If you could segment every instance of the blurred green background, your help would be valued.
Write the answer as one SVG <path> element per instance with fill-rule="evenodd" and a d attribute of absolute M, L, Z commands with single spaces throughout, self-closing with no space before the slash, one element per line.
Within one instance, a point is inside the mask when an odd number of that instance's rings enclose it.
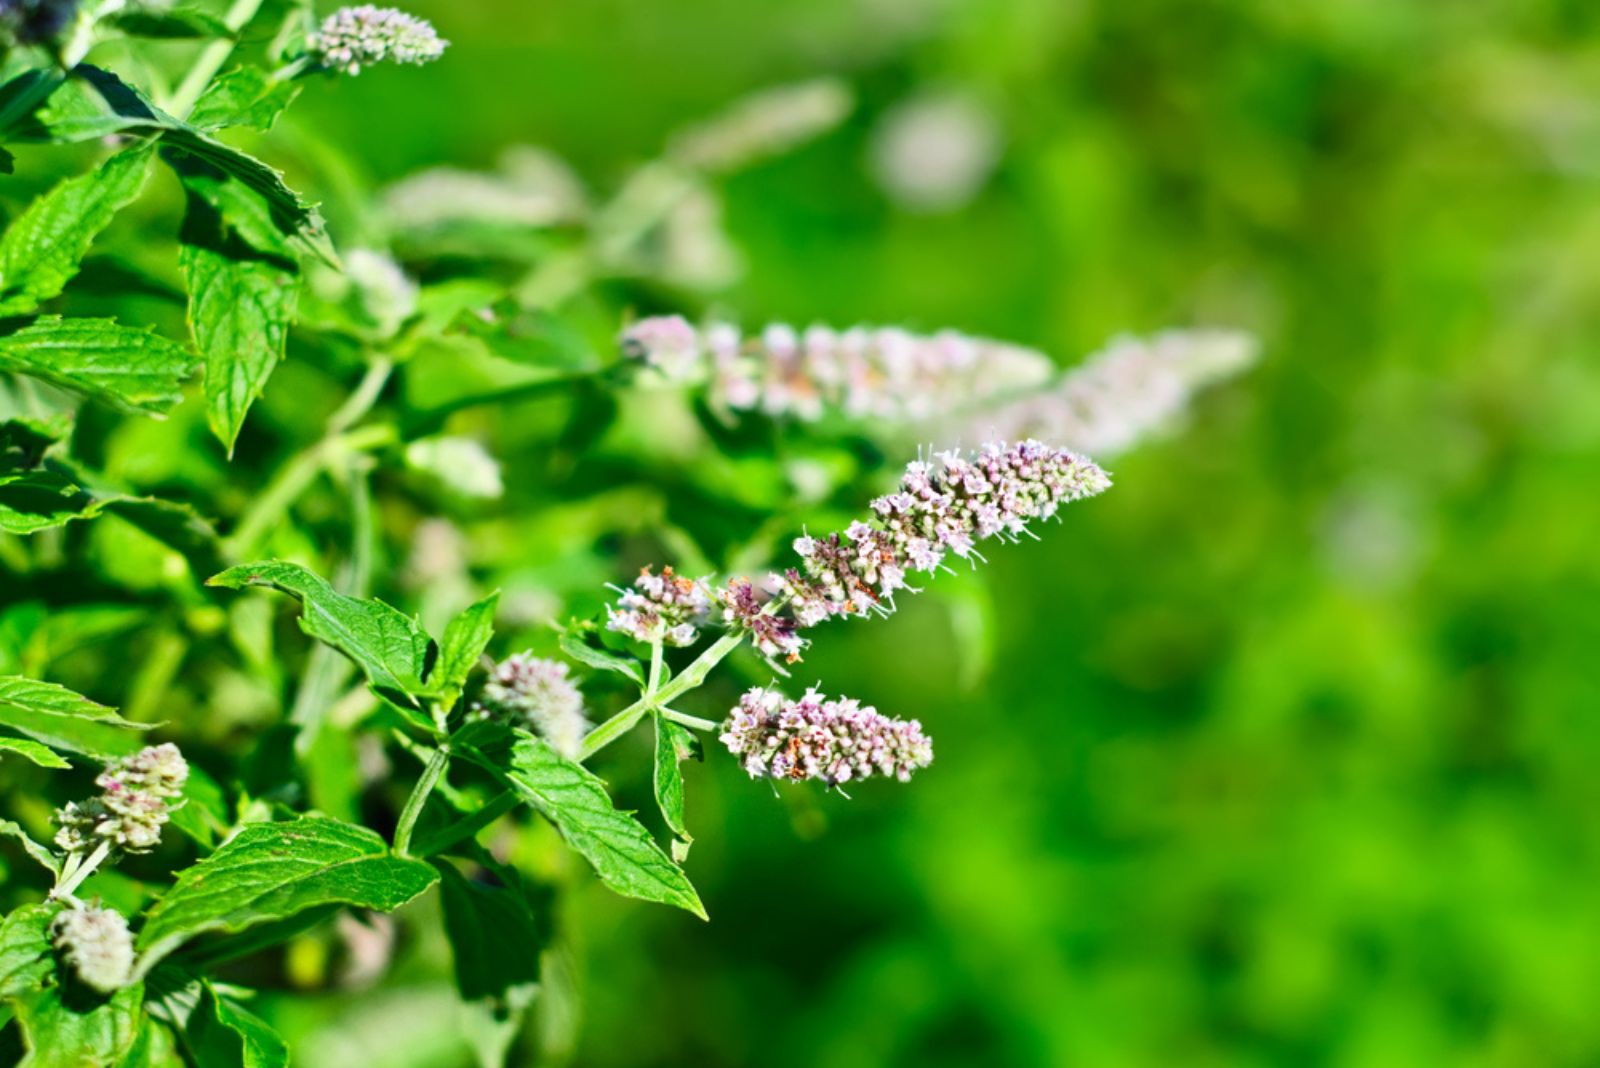
<path fill-rule="evenodd" d="M 297 118 L 356 145 L 378 179 L 446 161 L 486 167 L 510 143 L 546 145 L 603 188 L 658 151 L 667 132 L 755 88 L 823 74 L 840 75 L 860 96 L 853 117 L 833 135 L 728 180 L 725 217 L 745 271 L 715 302 L 743 319 L 951 326 L 1040 346 L 1070 363 L 1115 332 L 1194 322 L 1248 326 L 1265 340 L 1260 368 L 1203 400 L 1186 432 L 1119 460 L 1113 493 L 1070 509 L 1063 526 L 877 624 L 827 629 L 804 668 L 838 689 L 926 723 L 940 757 L 914 784 L 804 800 L 747 781 L 724 759 L 690 770 L 695 876 L 712 924 L 589 891 L 578 906 L 585 1005 L 577 1063 L 588 1065 L 1572 1065 L 1600 1063 L 1600 822 L 1600 668 L 1600 367 L 1600 8 L 1574 0 L 1500 2 L 915 0 L 797 2 L 417 3 L 455 47 L 428 72 L 383 69 L 306 96 Z M 968 192 L 934 208 L 896 197 L 872 162 L 899 108 L 956 96 L 999 156 Z M 406 1002 L 375 999 L 339 1025 L 406 1060 Z M 970 617 L 990 614 L 988 677 L 974 681 Z M 644 774 L 642 746 L 606 769 L 623 784 Z"/>
<path fill-rule="evenodd" d="M 512 144 L 549 148 L 604 193 L 660 150 L 670 132 L 757 88 L 832 74 L 855 90 L 856 110 L 827 137 L 732 176 L 719 188 L 741 271 L 708 297 L 643 286 L 608 291 L 617 309 L 735 312 L 740 320 L 946 326 L 1039 346 L 1069 365 L 1116 333 L 1195 323 L 1247 327 L 1264 340 L 1260 367 L 1201 399 L 1188 428 L 1115 461 L 1116 488 L 978 573 L 943 578 L 889 621 L 823 628 L 799 678 L 923 721 L 939 759 L 909 786 L 865 785 L 849 799 L 755 784 L 718 756 L 688 770 L 693 876 L 713 922 L 619 899 L 587 883 L 566 918 L 582 1000 L 574 1064 L 598 1066 L 1600 1065 L 1600 723 L 1600 157 L 1600 7 L 1577 0 L 1185 0 L 810 0 L 804 2 L 416 0 L 454 47 L 428 70 L 382 68 L 307 91 L 293 122 L 351 148 L 374 184 L 440 164 L 487 168 Z M 268 996 L 261 1005 L 310 1065 L 467 1063 L 437 946 L 373 990 L 342 997 Z M 649 805 L 643 739 L 600 762 L 626 800 Z M 668 498 L 666 516 L 718 545 L 748 535 L 734 520 Z M 509 494 L 529 494 L 550 472 L 501 435 Z M 293 361 L 264 404 L 281 419 L 305 398 Z M 546 537 L 588 553 L 589 529 L 552 512 Z M 631 565 L 671 552 L 643 535 L 606 548 Z M 589 563 L 562 581 L 594 588 L 627 572 Z M 732 683 L 689 710 L 714 716 Z"/>

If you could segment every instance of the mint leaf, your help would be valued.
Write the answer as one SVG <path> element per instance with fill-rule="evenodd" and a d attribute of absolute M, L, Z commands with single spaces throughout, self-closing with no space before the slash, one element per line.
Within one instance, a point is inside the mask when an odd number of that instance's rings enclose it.
<path fill-rule="evenodd" d="M 186 349 L 148 329 L 134 329 L 107 319 L 42 316 L 0 334 L 0 371 L 31 375 L 61 387 L 101 399 L 123 408 L 153 412 L 162 412 L 181 399 L 181 386 L 197 362 Z"/>
<path fill-rule="evenodd" d="M 205 389 L 210 427 L 231 453 L 249 407 L 260 394 L 283 354 L 299 291 L 300 274 L 294 261 L 259 252 L 226 226 L 219 211 L 199 195 L 191 192 L 179 259 L 189 291 L 188 321 L 197 347 L 205 362 Z"/>
<path fill-rule="evenodd" d="M 0 737 L 0 758 L 7 752 L 12 752 L 24 757 L 39 767 L 55 769 L 68 769 L 71 765 L 45 745 L 26 739 L 7 737 Z"/>
<path fill-rule="evenodd" d="M 50 923 L 61 906 L 53 904 L 33 904 L 20 907 L 0 920 L 0 1000 L 32 992 L 41 988 L 55 970 L 49 931 Z"/>
<path fill-rule="evenodd" d="M 143 746 L 139 733 L 152 725 L 131 723 L 112 710 L 56 684 L 14 676 L 2 676 L 0 680 L 0 724 L 55 748 L 99 758 L 107 758 L 129 754 Z"/>
<path fill-rule="evenodd" d="M 268 130 L 299 92 L 299 83 L 286 80 L 275 80 L 255 67 L 239 67 L 217 78 L 199 99 L 189 117 L 189 124 L 202 129 L 213 129 L 237 126 Z"/>
<path fill-rule="evenodd" d="M 687 845 L 694 840 L 686 828 L 685 815 L 684 786 L 680 764 L 682 760 L 698 756 L 699 742 L 695 735 L 680 724 L 668 719 L 658 711 L 654 716 L 656 729 L 653 784 L 656 801 L 664 819 L 672 833 L 683 843 L 681 850 L 686 853 Z M 679 850 L 678 844 L 674 843 L 676 854 Z"/>
<path fill-rule="evenodd" d="M 57 876 L 60 872 L 60 861 L 49 849 L 29 836 L 21 826 L 13 821 L 0 820 L 0 834 L 17 839 L 29 856 Z"/>
<path fill-rule="evenodd" d="M 589 645 L 581 635 L 581 630 L 569 629 L 560 634 L 559 645 L 561 651 L 576 660 L 594 668 L 623 674 L 641 687 L 645 685 L 645 675 L 638 661 L 632 658 L 621 656 Z"/>
<path fill-rule="evenodd" d="M 214 930 L 237 932 L 259 923 L 284 919 L 302 911 L 333 903 L 391 912 L 431 887 L 438 874 L 428 863 L 394 856 L 381 837 L 370 830 L 325 817 L 305 816 L 286 822 L 248 825 L 208 858 L 180 873 L 175 886 L 150 910 L 136 944 L 149 960 L 159 959 L 193 935 Z"/>
<path fill-rule="evenodd" d="M 142 1022 L 143 983 L 134 983 L 120 989 L 108 999 L 80 997 L 69 987 L 59 983 L 12 999 L 28 1052 L 17 1068 L 77 1068 L 118 1064 L 138 1038 Z"/>
<path fill-rule="evenodd" d="M 493 624 L 499 596 L 498 590 L 463 611 L 451 621 L 445 630 L 441 644 L 438 664 L 431 683 L 445 701 L 452 704 L 459 698 L 472 669 L 479 660 L 493 635 Z"/>
<path fill-rule="evenodd" d="M 564 757 L 543 740 L 518 729 L 507 780 L 518 794 L 556 827 L 568 844 L 588 860 L 604 883 L 614 891 L 627 896 L 674 905 L 706 919 L 699 897 L 681 869 L 654 843 L 645 827 L 629 813 L 615 809 L 602 781 L 580 765 Z"/>
<path fill-rule="evenodd" d="M 75 519 L 89 518 L 98 513 L 100 504 L 85 490 L 57 471 L 40 470 L 0 477 L 0 531 L 13 534 L 29 534 L 60 525 Z"/>
<path fill-rule="evenodd" d="M 282 1068 L 289 1063 L 287 1046 L 270 1025 L 215 989 L 209 981 L 195 977 L 182 969 L 162 965 L 146 981 L 149 1011 L 180 1033 L 191 1062 L 206 1068 Z"/>
<path fill-rule="evenodd" d="M 95 171 L 64 181 L 36 200 L 8 227 L 0 241 L 0 317 L 33 311 L 45 300 L 56 297 L 77 271 L 94 238 L 107 226 L 117 211 L 137 197 L 144 185 L 151 153 L 149 144 L 137 145 L 111 157 Z"/>
<path fill-rule="evenodd" d="M 194 8 L 138 6 L 116 13 L 102 21 L 129 36 L 168 40 L 229 38 L 235 35 L 227 23 L 209 13 Z"/>
<path fill-rule="evenodd" d="M 511 872 L 504 873 L 514 884 L 500 887 L 466 879 L 451 863 L 436 861 L 441 877 L 440 899 L 446 933 L 451 945 L 456 983 L 463 1000 L 487 999 L 504 1005 L 519 988 L 531 987 L 539 979 L 539 957 L 547 939 L 532 911 L 529 900 Z"/>
<path fill-rule="evenodd" d="M 360 666 L 375 689 L 398 695 L 426 693 L 425 682 L 438 649 L 416 621 L 379 600 L 362 600 L 340 594 L 325 580 L 295 563 L 269 561 L 233 567 L 209 579 L 207 585 L 238 589 L 250 586 L 268 586 L 298 598 L 302 604 L 301 628 L 309 635 L 333 646 Z"/>

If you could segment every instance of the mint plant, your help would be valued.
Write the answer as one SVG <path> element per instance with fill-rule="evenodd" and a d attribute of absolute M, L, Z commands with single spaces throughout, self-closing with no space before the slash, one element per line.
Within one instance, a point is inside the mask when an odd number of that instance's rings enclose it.
<path fill-rule="evenodd" d="M 1215 331 L 1123 342 L 1075 372 L 1023 347 L 947 333 L 770 326 L 759 334 L 616 306 L 613 286 L 667 287 L 684 304 L 718 288 L 729 242 L 713 221 L 717 178 L 826 130 L 849 110 L 848 92 L 830 82 L 772 91 L 669 139 L 662 154 L 600 198 L 551 158 L 519 154 L 494 174 L 433 170 L 390 189 L 340 194 L 336 225 L 257 148 L 282 150 L 287 168 L 335 188 L 361 182 L 312 129 L 265 138 L 300 93 L 382 62 L 437 61 L 447 42 L 409 13 L 363 5 L 318 17 L 301 0 L 236 0 L 226 11 L 103 0 L 1 2 L 0 141 L 5 169 L 36 178 L 79 166 L 22 205 L 0 237 L 0 553 L 16 598 L 0 612 L 0 836 L 6 875 L 0 936 L 0 1048 L 27 1066 L 289 1064 L 288 1046 L 251 1007 L 250 964 L 327 934 L 336 914 L 424 916 L 443 930 L 480 1061 L 501 1064 L 525 1034 L 553 945 L 553 899 L 571 887 L 536 863 L 541 823 L 616 894 L 709 915 L 689 876 L 692 835 L 682 764 L 718 751 L 752 777 L 841 793 L 926 769 L 934 749 L 921 724 L 812 687 L 795 697 L 790 677 L 819 625 L 883 615 L 944 572 L 1019 540 L 1111 481 L 1079 448 L 1122 449 L 1178 416 L 1192 391 L 1248 362 L 1249 340 Z M 634 431 L 666 411 L 715 477 L 682 490 L 750 522 L 730 540 L 673 520 L 650 485 L 664 467 Z M 635 731 L 646 736 L 654 814 L 628 812 L 589 765 Z M 601 543 L 626 533 L 666 556 L 627 578 L 626 552 Z M 485 443 L 497 433 L 544 462 L 508 473 Z M 496 592 L 467 561 L 514 584 Z M 858 519 L 820 530 L 870 496 Z M 489 557 L 462 530 L 477 523 Z M 534 581 L 517 568 L 551 561 Z M 407 908 L 432 891 L 437 910 Z"/>

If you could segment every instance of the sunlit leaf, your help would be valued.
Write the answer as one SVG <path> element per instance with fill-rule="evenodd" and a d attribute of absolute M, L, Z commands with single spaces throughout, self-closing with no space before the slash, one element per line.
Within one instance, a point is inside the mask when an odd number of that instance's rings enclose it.
<path fill-rule="evenodd" d="M 9 324 L 0 334 L 0 370 L 29 375 L 124 408 L 153 412 L 165 411 L 181 398 L 181 386 L 198 362 L 187 349 L 147 329 L 128 327 L 108 319 L 42 316 L 19 325 Z"/>
<path fill-rule="evenodd" d="M 139 733 L 150 728 L 149 724 L 136 724 L 124 719 L 111 709 L 56 684 L 15 676 L 0 677 L 0 724 L 54 748 L 101 758 L 120 756 L 133 752 L 144 745 Z"/>

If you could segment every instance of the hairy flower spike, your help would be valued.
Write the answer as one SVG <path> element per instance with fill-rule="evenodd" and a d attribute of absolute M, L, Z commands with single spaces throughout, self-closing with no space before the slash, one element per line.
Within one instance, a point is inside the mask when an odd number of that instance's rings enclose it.
<path fill-rule="evenodd" d="M 931 742 L 923 733 L 919 722 L 891 719 L 851 698 L 827 699 L 811 688 L 801 700 L 790 700 L 774 688 L 753 688 L 743 696 L 725 724 L 720 739 L 752 778 L 803 780 L 817 778 L 831 787 L 876 775 L 908 781 L 914 771 L 930 765 L 933 756 Z"/>
<path fill-rule="evenodd" d="M 429 22 L 396 9 L 365 4 L 341 8 L 326 18 L 308 42 L 308 53 L 323 67 L 356 75 L 366 66 L 387 60 L 398 63 L 419 65 L 438 59 L 448 45 Z"/>
<path fill-rule="evenodd" d="M 147 748 L 111 764 L 94 780 L 103 793 L 96 797 L 66 805 L 55 814 L 59 829 L 55 843 L 70 853 L 87 853 L 103 842 L 125 853 L 149 852 L 160 841 L 161 829 L 169 818 L 170 802 L 180 797 L 190 769 L 177 747 L 169 743 Z"/>
<path fill-rule="evenodd" d="M 1038 435 L 1099 457 L 1115 456 L 1176 421 L 1198 389 L 1242 371 L 1256 359 L 1257 345 L 1252 335 L 1223 329 L 1168 330 L 1147 339 L 1122 336 L 1066 374 L 1051 389 L 972 416 L 970 429 L 978 434 L 1009 436 Z"/>
<path fill-rule="evenodd" d="M 1111 484 L 1105 472 L 1086 458 L 1030 440 L 1014 444 L 990 443 L 969 457 L 954 451 L 940 453 L 931 461 L 915 461 L 907 467 L 898 490 L 872 501 L 873 521 L 852 523 L 844 534 L 798 538 L 794 546 L 804 565 L 775 578 L 799 624 L 808 628 L 832 616 L 891 610 L 894 592 L 907 588 L 911 572 L 932 572 L 943 565 L 948 554 L 978 559 L 977 543 L 994 538 L 1016 540 L 1034 519 L 1052 518 L 1062 504 L 1101 492 Z"/>
<path fill-rule="evenodd" d="M 1009 344 L 948 331 L 922 336 L 892 327 L 854 327 L 841 332 L 825 326 L 812 326 L 801 332 L 785 324 L 770 324 L 757 336 L 745 339 L 734 326 L 717 322 L 699 331 L 679 315 L 642 319 L 625 329 L 621 341 L 624 354 L 640 360 L 678 383 L 710 379 L 714 399 L 732 410 L 755 410 L 814 422 L 832 409 L 855 419 L 882 419 L 900 422 L 925 420 L 1046 382 L 1054 371 L 1044 354 Z"/>
<path fill-rule="evenodd" d="M 783 657 L 790 662 L 797 661 L 805 643 L 796 633 L 794 620 L 767 609 L 752 583 L 746 578 L 733 578 L 717 594 L 717 599 L 722 608 L 722 620 L 729 630 L 748 634 L 753 645 L 761 654 L 769 658 Z"/>
<path fill-rule="evenodd" d="M 479 715 L 511 717 L 549 742 L 557 751 L 574 759 L 591 725 L 585 717 L 582 692 L 570 678 L 568 664 L 522 652 L 497 663 L 474 708 Z"/>
<path fill-rule="evenodd" d="M 62 959 L 84 984 L 103 993 L 111 993 L 126 985 L 131 976 L 134 962 L 133 944 L 126 919 L 117 911 L 101 908 L 68 909 L 56 916 L 51 925 L 52 940 Z"/>
<path fill-rule="evenodd" d="M 709 621 L 712 602 L 711 591 L 705 579 L 689 579 L 676 575 L 670 567 L 664 567 L 658 576 L 647 566 L 629 589 L 619 591 L 621 595 L 616 606 L 608 606 L 608 628 L 647 643 L 659 640 L 670 646 L 681 647 L 693 644 L 699 636 L 699 627 Z"/>

